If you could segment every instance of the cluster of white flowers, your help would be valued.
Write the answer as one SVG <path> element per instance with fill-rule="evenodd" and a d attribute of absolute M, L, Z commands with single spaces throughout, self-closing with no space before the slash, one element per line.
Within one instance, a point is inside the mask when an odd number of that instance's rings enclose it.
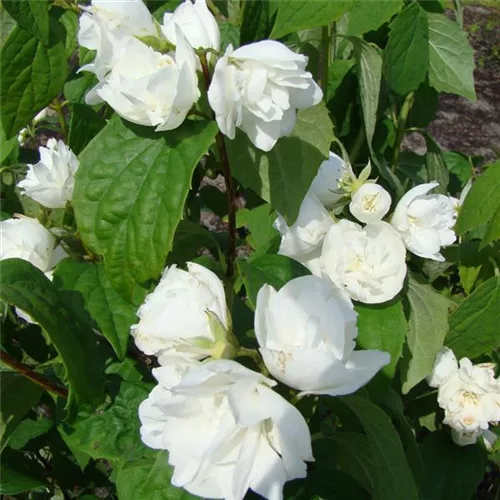
<path fill-rule="evenodd" d="M 100 82 L 86 95 L 86 102 L 92 105 L 105 100 L 119 115 L 132 122 L 155 127 L 157 131 L 174 129 L 180 126 L 200 96 L 197 71 L 202 66 L 195 50 L 219 52 L 220 46 L 220 33 L 217 23 L 207 7 L 205 0 L 187 0 L 172 13 L 166 13 L 161 25 L 156 22 L 142 1 L 114 2 L 110 0 L 93 0 L 80 19 L 79 44 L 96 52 L 95 60 L 80 69 L 94 73 Z M 323 93 L 306 70 L 307 57 L 293 52 L 284 45 L 275 41 L 262 41 L 234 49 L 230 45 L 223 56 L 217 60 L 208 96 L 221 132 L 234 140 L 236 127 L 243 130 L 255 146 L 268 152 L 279 138 L 290 134 L 294 126 L 297 109 L 313 106 L 321 100 Z"/>
<path fill-rule="evenodd" d="M 276 382 L 229 359 L 238 356 L 238 347 L 233 337 L 222 283 L 212 271 L 194 263 L 187 263 L 187 272 L 174 266 L 166 268 L 155 290 L 149 295 L 138 311 L 139 322 L 131 330 L 137 346 L 147 354 L 158 356 L 160 367 L 152 370 L 158 384 L 139 408 L 142 441 L 151 448 L 169 450 L 169 462 L 174 468 L 172 483 L 202 497 L 241 500 L 249 488 L 268 499 L 281 499 L 284 482 L 306 476 L 306 461 L 312 461 L 311 436 L 306 422 L 298 410 L 272 389 Z M 259 292 L 255 315 L 255 330 L 263 360 L 271 375 L 285 384 L 306 394 L 342 395 L 351 393 L 367 383 L 391 359 L 388 353 L 377 351 L 355 351 L 357 317 L 350 299 L 330 281 L 316 276 L 307 276 L 291 280 L 278 292 L 266 284 Z"/>
<path fill-rule="evenodd" d="M 401 291 L 406 274 L 406 250 L 425 258 L 444 261 L 439 248 L 453 244 L 457 237 L 453 230 L 461 200 L 438 194 L 427 194 L 430 190 L 438 186 L 437 182 L 419 185 L 410 190 L 400 199 L 388 223 L 382 220 L 389 212 L 392 200 L 390 195 L 383 187 L 368 179 L 370 171 L 369 165 L 356 179 L 350 167 L 334 154 L 330 152 L 330 158 L 322 164 L 302 203 L 297 220 L 292 226 L 288 226 L 282 217 L 278 216 L 275 225 L 282 237 L 279 253 L 291 257 L 309 268 L 313 275 L 327 277 L 347 292 L 351 299 L 366 303 L 382 303 L 392 299 Z M 333 214 L 339 206 L 348 204 L 351 215 L 366 226 L 360 225 L 347 219 L 336 220 Z"/>
<path fill-rule="evenodd" d="M 453 352 L 448 348 L 444 347 L 438 355 L 432 372 L 427 379 L 429 385 L 438 389 L 438 403 L 445 413 L 444 423 L 450 426 L 452 430 L 452 437 L 455 443 L 462 446 L 476 443 L 478 437 L 482 437 L 487 447 L 491 448 L 497 436 L 489 430 L 489 424 L 498 424 L 500 420 L 500 378 L 495 379 L 494 363 L 486 363 L 473 365 L 468 358 L 463 358 L 458 362 Z"/>

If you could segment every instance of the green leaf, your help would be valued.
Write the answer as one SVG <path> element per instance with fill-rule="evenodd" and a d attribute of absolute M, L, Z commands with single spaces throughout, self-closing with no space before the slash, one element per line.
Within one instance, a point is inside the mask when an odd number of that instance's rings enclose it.
<path fill-rule="evenodd" d="M 5 41 L 8 37 L 17 24 L 16 22 L 9 14 L 5 9 L 1 3 L 0 5 L 0 48 L 2 47 Z"/>
<path fill-rule="evenodd" d="M 242 209 L 237 212 L 237 227 L 246 226 L 251 233 L 246 237 L 248 242 L 256 252 L 252 253 L 250 257 L 252 259 L 259 255 L 267 252 L 272 247 L 277 246 L 276 251 L 279 247 L 280 237 L 278 231 L 272 226 L 276 218 L 276 214 L 269 204 L 264 204 L 252 209 Z"/>
<path fill-rule="evenodd" d="M 2 125 L 0 122 L 0 164 L 6 160 L 17 145 L 18 143 L 17 137 L 15 136 L 8 140 L 7 139 Z"/>
<path fill-rule="evenodd" d="M 68 10 L 62 10 L 59 17 L 59 20 L 63 27 L 65 32 L 64 35 L 66 53 L 68 58 L 71 57 L 77 48 L 78 44 L 77 39 L 77 35 L 79 28 L 79 19 L 75 12 Z"/>
<path fill-rule="evenodd" d="M 254 191 L 274 208 L 279 211 L 289 223 L 296 219 L 302 201 L 321 163 L 328 158 L 330 145 L 334 137 L 333 132 L 333 127 L 326 108 L 322 103 L 311 108 L 299 110 L 295 127 L 291 135 L 280 139 L 270 152 L 266 153 L 254 147 L 243 132 L 238 131 L 235 140 L 226 141 L 229 155 L 231 168 L 235 177 L 246 187 Z"/>
<path fill-rule="evenodd" d="M 366 137 L 371 152 L 372 150 L 372 141 L 375 129 L 377 118 L 377 112 L 382 72 L 382 59 L 376 48 L 368 43 L 361 39 L 352 37 L 350 39 L 354 46 L 354 50 L 356 61 L 356 68 L 359 81 L 360 93 Z"/>
<path fill-rule="evenodd" d="M 138 406 L 149 394 L 148 388 L 143 384 L 122 381 L 118 392 L 112 401 L 98 410 L 81 408 L 74 422 L 70 424 L 63 422 L 59 428 L 62 437 L 72 452 L 83 453 L 95 459 L 102 458 L 115 463 L 123 463 L 149 456 L 154 452 L 142 444 L 139 433 L 140 423 L 138 416 Z"/>
<path fill-rule="evenodd" d="M 260 1 L 245 1 L 243 9 L 243 17 L 241 25 L 239 45 L 243 45 L 261 40 L 268 39 L 273 26 L 272 25 L 272 14 L 269 0 L 262 0 Z"/>
<path fill-rule="evenodd" d="M 92 73 L 88 72 L 84 72 L 77 74 L 72 74 L 64 85 L 64 95 L 71 103 L 84 103 L 84 98 L 88 90 L 98 83 L 97 77 Z"/>
<path fill-rule="evenodd" d="M 8 455 L 2 454 L 0 466 L 0 475 L 2 479 L 0 483 L 0 494 L 5 495 L 17 495 L 21 493 L 30 491 L 46 486 L 46 482 L 43 477 L 43 469 L 35 459 L 31 459 L 17 454 L 12 456 L 10 453 Z"/>
<path fill-rule="evenodd" d="M 309 275 L 310 271 L 301 264 L 294 260 L 282 255 L 270 254 L 266 254 L 249 262 L 244 260 L 238 260 L 237 264 L 242 274 L 247 294 L 251 303 L 255 308 L 258 291 L 266 283 L 278 290 L 290 280 L 296 277 Z"/>
<path fill-rule="evenodd" d="M 498 195 L 500 188 L 500 162 L 495 162 L 489 166 L 478 178 L 467 195 L 459 213 L 458 219 L 455 228 L 459 235 L 477 228 L 482 225 L 487 224 L 487 229 L 481 243 L 482 247 L 500 237 L 500 198 Z"/>
<path fill-rule="evenodd" d="M 106 120 L 96 113 L 93 109 L 86 105 L 75 103 L 73 106 L 69 128 L 68 144 L 75 154 L 78 155 L 90 141 L 99 131 L 103 129 L 106 124 Z"/>
<path fill-rule="evenodd" d="M 437 144 L 428 134 L 426 137 L 427 153 L 425 158 L 428 177 L 430 181 L 437 181 L 440 185 L 433 189 L 433 193 L 445 194 L 446 195 L 448 191 L 449 177 L 449 173 L 443 158 L 441 150 Z"/>
<path fill-rule="evenodd" d="M 472 100 L 476 99 L 473 76 L 474 64 L 474 52 L 467 39 L 466 33 L 454 22 L 449 19 L 443 14 L 428 13 L 429 35 L 429 84 L 440 92 L 446 92 L 458 94 Z"/>
<path fill-rule="evenodd" d="M 390 363 L 386 366 L 376 375 L 375 380 L 377 384 L 386 388 L 394 377 L 396 366 L 401 356 L 403 347 L 408 329 L 408 325 L 404 315 L 401 301 L 399 300 L 392 303 L 381 306 L 364 304 L 357 304 L 355 309 L 358 314 L 358 336 L 356 340 L 357 345 L 363 349 L 374 349 L 384 351 L 389 353 L 391 357 Z"/>
<path fill-rule="evenodd" d="M 10 448 L 16 450 L 22 449 L 31 440 L 47 433 L 52 428 L 54 424 L 52 420 L 48 418 L 41 418 L 38 420 L 32 420 L 31 418 L 27 418 L 19 424 L 13 433 L 8 443 Z"/>
<path fill-rule="evenodd" d="M 373 487 L 372 494 L 374 500 L 419 500 L 419 494 L 400 439 L 389 417 L 377 406 L 365 399 L 355 396 L 346 396 L 339 399 L 349 407 L 360 421 L 367 436 L 374 461 L 373 466 Z"/>
<path fill-rule="evenodd" d="M 117 472 L 115 481 L 116 485 L 118 498 L 121 500 L 136 500 L 140 499 L 155 500 L 193 500 L 199 498 L 180 488 L 175 487 L 171 484 L 171 480 L 173 473 L 173 469 L 168 463 L 168 453 L 165 451 L 159 451 L 154 458 L 146 459 L 125 465 L 124 467 Z"/>
<path fill-rule="evenodd" d="M 420 445 L 420 450 L 425 468 L 424 473 L 424 480 L 421 487 L 422 498 L 430 500 L 469 500 L 475 496 L 475 492 L 485 473 L 486 465 L 486 455 L 484 451 L 478 444 L 461 447 L 454 444 L 447 433 L 439 430 L 428 435 Z"/>
<path fill-rule="evenodd" d="M 416 90 L 426 77 L 429 63 L 428 21 L 426 12 L 416 3 L 412 3 L 409 7 L 402 11 L 391 24 L 391 29 L 388 43 L 384 51 L 384 69 L 387 82 L 394 91 L 404 96 L 410 92 Z"/>
<path fill-rule="evenodd" d="M 425 128 L 433 121 L 437 111 L 439 93 L 433 88 L 426 83 L 422 83 L 414 94 L 413 104 L 409 113 L 406 127 L 409 128 L 414 127 L 421 128 Z"/>
<path fill-rule="evenodd" d="M 136 284 L 159 276 L 164 266 L 166 257 L 171 249 L 175 232 L 183 213 L 184 204 L 191 185 L 191 177 L 198 162 L 214 139 L 217 129 L 214 122 L 195 122 L 187 121 L 178 129 L 164 133 L 157 133 L 151 128 L 136 126 L 114 117 L 106 126 L 87 146 L 80 156 L 81 165 L 76 175 L 75 190 L 73 201 L 78 228 L 85 244 L 95 252 L 104 256 L 105 269 L 113 285 L 121 294 L 130 299 Z"/>
<path fill-rule="evenodd" d="M 455 176 L 458 181 L 457 185 L 454 191 L 452 191 L 452 185 L 450 185 L 450 191 L 455 192 L 459 192 L 465 185 L 470 178 L 473 172 L 473 166 L 469 158 L 457 152 L 447 151 L 443 153 L 443 158 L 447 168 L 451 174 L 451 180 L 453 183 L 453 179 Z"/>
<path fill-rule="evenodd" d="M 344 60 L 339 59 L 332 62 L 329 67 L 328 74 L 328 81 L 327 96 L 324 97 L 327 102 L 335 96 L 336 91 L 340 86 L 345 77 L 355 63 L 352 59 Z"/>
<path fill-rule="evenodd" d="M 458 358 L 465 357 L 474 358 L 490 352 L 499 346 L 498 314 L 500 310 L 500 276 L 495 276 L 478 287 L 470 296 L 465 299 L 449 318 L 450 330 L 446 338 L 446 345 L 452 349 Z"/>
<path fill-rule="evenodd" d="M 41 271 L 28 262 L 20 259 L 7 259 L 0 262 L 0 298 L 7 303 L 14 305 L 25 312 L 44 329 L 60 356 L 65 367 L 70 390 L 70 400 L 74 396 L 78 402 L 96 403 L 103 399 L 103 383 L 100 369 L 96 365 L 96 340 L 93 332 L 83 325 L 76 314 L 64 303 L 55 286 Z"/>
<path fill-rule="evenodd" d="M 56 40 L 45 47 L 40 41 L 18 26 L 11 33 L 2 48 L 0 56 L 0 72 L 2 76 L 0 83 L 0 99 L 2 103 L 2 123 L 7 138 L 13 137 L 20 129 L 28 124 L 36 114 L 44 108 L 55 98 L 62 88 L 68 73 L 67 59 L 64 43 Z M 34 2 L 40 4 L 46 2 Z M 21 4 L 25 2 L 16 2 Z"/>
<path fill-rule="evenodd" d="M 345 34 L 351 36 L 359 36 L 369 31 L 376 30 L 386 22 L 390 20 L 392 16 L 401 10 L 403 6 L 403 0 L 388 0 L 367 2 L 364 0 L 355 0 L 348 11 L 348 20 L 347 29 Z"/>
<path fill-rule="evenodd" d="M 30 0 L 3 0 L 2 4 L 5 9 L 18 24 L 22 28 L 39 40 L 46 46 L 49 46 L 50 30 L 50 23 L 49 12 L 50 4 L 48 1 Z"/>
<path fill-rule="evenodd" d="M 0 414 L 0 451 L 4 448 L 24 416 L 37 404 L 44 391 L 41 387 L 35 384 L 28 379 L 16 373 L 8 371 L 1 371 L 0 399 L 1 401 Z"/>
<path fill-rule="evenodd" d="M 432 286 L 422 283 L 409 274 L 408 289 L 408 299 L 410 307 L 409 326 L 407 345 L 409 352 L 403 359 L 401 368 L 403 383 L 402 389 L 405 394 L 418 383 L 431 373 L 437 353 L 441 348 L 448 329 L 448 313 L 449 301 L 443 296 L 434 290 Z"/>
<path fill-rule="evenodd" d="M 81 263 L 67 260 L 58 265 L 54 277 L 54 282 L 61 291 L 79 292 L 75 294 L 67 294 L 75 303 L 83 301 L 83 306 L 94 320 L 104 336 L 109 341 L 119 358 L 123 358 L 126 354 L 130 331 L 130 327 L 137 322 L 136 307 L 118 294 L 111 284 L 104 271 L 102 263 L 94 264 Z"/>
<path fill-rule="evenodd" d="M 279 38 L 287 34 L 295 32 L 299 30 L 320 26 L 324 26 L 336 21 L 353 6 L 353 0 L 338 0 L 334 1 L 326 0 L 319 0 L 314 2 L 301 0 L 281 0 L 279 4 L 277 17 L 271 34 L 271 38 Z"/>

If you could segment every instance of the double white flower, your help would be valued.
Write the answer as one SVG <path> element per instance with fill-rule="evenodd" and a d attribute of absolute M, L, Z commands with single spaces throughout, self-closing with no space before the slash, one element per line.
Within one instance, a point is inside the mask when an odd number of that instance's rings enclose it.
<path fill-rule="evenodd" d="M 157 355 L 161 364 L 163 358 L 177 353 L 195 359 L 203 359 L 207 357 L 227 357 L 232 350 L 228 337 L 231 327 L 223 286 L 220 280 L 213 272 L 202 266 L 194 263 L 187 263 L 188 272 L 173 266 L 166 268 L 156 289 L 146 297 L 145 301 L 138 311 L 139 323 L 133 326 L 131 332 L 139 349 L 149 355 Z"/>
<path fill-rule="evenodd" d="M 462 446 L 475 443 L 481 435 L 487 446 L 491 447 L 496 438 L 495 434 L 488 430 L 490 423 L 498 423 L 500 419 L 500 379 L 495 379 L 494 364 L 490 363 L 475 365 L 467 358 L 462 358 L 459 363 L 450 348 L 444 347 L 438 355 L 432 372 L 427 380 L 430 386 L 438 388 L 438 402 L 440 407 L 444 409 L 445 415 L 443 422 L 452 428 L 452 437 L 455 443 Z"/>
<path fill-rule="evenodd" d="M 57 141 L 52 138 L 47 141 L 47 147 L 39 147 L 40 161 L 35 164 L 28 164 L 28 171 L 25 179 L 18 183 L 21 192 L 47 208 L 64 208 L 72 198 L 75 180 L 75 174 L 79 166 L 79 162 L 77 158 L 68 146 L 61 140 Z"/>
<path fill-rule="evenodd" d="M 175 468 L 171 483 L 201 497 L 242 500 L 249 488 L 268 499 L 281 499 L 285 481 L 306 476 L 306 461 L 312 461 L 311 438 L 307 424 L 298 410 L 273 390 L 275 382 L 230 360 L 218 360 L 194 366 L 184 362 L 179 365 L 161 367 L 152 371 L 159 383 L 139 408 L 142 440 L 151 448 L 169 450 L 169 463 Z"/>
<path fill-rule="evenodd" d="M 328 280 L 313 276 L 306 276 L 291 280 L 277 292 L 270 285 L 264 285 L 258 293 L 255 317 L 255 331 L 265 363 L 271 374 L 282 382 L 307 394 L 323 394 L 333 396 L 349 394 L 363 386 L 384 366 L 390 362 L 389 353 L 372 350 L 354 351 L 357 334 L 357 315 L 354 311 L 352 303 L 342 290 L 336 287 Z"/>
<path fill-rule="evenodd" d="M 295 53 L 279 42 L 267 40 L 243 46 L 233 51 L 231 44 L 227 49 L 225 55 L 218 60 L 208 93 L 210 105 L 215 112 L 217 122 L 222 133 L 231 139 L 235 137 L 236 128 L 243 130 L 255 146 L 264 151 L 270 151 L 280 137 L 287 136 L 292 132 L 296 118 L 296 109 L 307 108 L 319 103 L 322 98 L 322 91 L 314 81 L 311 74 L 305 70 L 308 57 Z"/>
<path fill-rule="evenodd" d="M 445 261 L 440 252 L 440 248 L 453 244 L 457 238 L 453 230 L 456 220 L 459 201 L 454 198 L 438 194 L 428 194 L 429 191 L 438 186 L 437 181 L 419 185 L 408 191 L 400 200 L 391 219 L 391 223 L 401 236 L 408 250 L 418 256 L 438 261 Z"/>

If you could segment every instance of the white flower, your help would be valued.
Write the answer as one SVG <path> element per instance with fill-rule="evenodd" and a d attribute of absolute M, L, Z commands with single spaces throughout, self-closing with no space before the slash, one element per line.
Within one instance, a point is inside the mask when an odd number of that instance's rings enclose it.
<path fill-rule="evenodd" d="M 51 277 L 50 273 L 60 260 L 64 259 L 67 255 L 65 251 L 59 246 L 56 247 L 56 238 L 35 219 L 22 216 L 16 219 L 8 219 L 0 222 L 0 233 L 1 239 L 0 260 L 12 258 L 18 258 L 28 261 L 33 265 Z"/>
<path fill-rule="evenodd" d="M 282 238 L 278 254 L 287 256 L 300 262 L 307 267 L 314 273 L 320 273 L 319 266 L 319 259 L 324 238 L 327 232 L 333 223 L 333 221 L 329 213 L 321 204 L 314 195 L 307 193 L 300 208 L 299 214 L 295 223 L 290 228 L 279 214 L 274 224 L 276 228 L 280 233 Z"/>
<path fill-rule="evenodd" d="M 345 194 L 342 189 L 342 178 L 347 175 L 354 175 L 351 166 L 347 164 L 336 154 L 329 152 L 329 159 L 323 162 L 320 166 L 318 172 L 311 185 L 309 192 L 315 195 L 324 206 L 331 209 Z"/>
<path fill-rule="evenodd" d="M 185 0 L 182 4 L 177 7 L 173 13 L 164 13 L 162 32 L 171 43 L 176 44 L 177 42 L 176 25 L 180 28 L 187 40 L 194 49 L 203 48 L 207 49 L 210 48 L 218 51 L 220 47 L 220 33 L 218 25 L 215 19 L 207 7 L 205 0 L 195 0 L 194 4 L 189 0 Z"/>
<path fill-rule="evenodd" d="M 449 348 L 444 347 L 438 355 L 432 372 L 427 380 L 431 387 L 438 387 L 438 405 L 446 411 L 443 423 L 448 425 L 453 429 L 452 436 L 454 441 L 461 446 L 475 443 L 478 437 L 482 436 L 485 440 L 487 445 L 491 445 L 494 440 L 488 430 L 489 424 L 500 421 L 500 380 L 495 379 L 494 364 L 488 363 L 473 365 L 468 358 L 462 358 L 458 363 L 453 353 Z"/>
<path fill-rule="evenodd" d="M 255 317 L 255 331 L 265 363 L 271 374 L 282 382 L 307 394 L 325 394 L 333 396 L 345 395 L 354 392 L 364 385 L 384 366 L 390 362 L 389 353 L 372 350 L 354 351 L 356 337 L 358 332 L 356 327 L 357 315 L 354 311 L 352 303 L 345 293 L 328 280 L 314 276 L 305 276 L 291 280 L 277 292 L 270 285 L 264 285 L 258 293 Z"/>
<path fill-rule="evenodd" d="M 77 158 L 68 146 L 61 140 L 57 141 L 52 138 L 47 141 L 47 147 L 39 147 L 40 160 L 36 165 L 28 164 L 29 168 L 25 179 L 18 183 L 18 187 L 22 190 L 22 195 L 23 193 L 42 205 L 49 208 L 64 208 L 69 200 L 71 201 L 74 188 L 74 176 L 79 166 L 79 162 Z"/>
<path fill-rule="evenodd" d="M 352 299 L 367 303 L 380 303 L 390 300 L 397 295 L 402 288 L 406 274 L 405 253 L 405 248 L 399 236 L 389 224 L 381 221 L 368 224 L 363 228 L 357 224 L 344 219 L 331 227 L 324 240 L 321 261 L 324 272 L 337 286 L 344 288 Z"/>
<path fill-rule="evenodd" d="M 220 357 L 228 354 L 230 347 L 227 336 L 231 327 L 222 283 L 212 271 L 196 263 L 187 263 L 188 271 L 181 270 L 174 265 L 166 268 L 156 289 L 148 295 L 137 313 L 140 319 L 138 324 L 132 327 L 131 332 L 139 349 L 149 355 L 157 355 L 161 364 L 163 357 L 178 353 L 184 354 L 194 359 L 202 359 L 209 356 Z"/>
<path fill-rule="evenodd" d="M 130 37 L 139 36 L 158 36 L 160 29 L 155 24 L 153 17 L 142 0 L 128 0 L 124 1 L 108 0 L 93 0 L 91 6 L 84 8 L 85 12 L 81 16 L 79 22 L 78 43 L 88 49 L 96 51 L 96 56 L 93 62 L 84 66 L 79 70 L 94 72 L 101 81 L 113 67 L 117 59 L 121 58 L 126 49 L 124 44 Z"/>
<path fill-rule="evenodd" d="M 380 185 L 369 182 L 359 187 L 352 195 L 349 207 L 350 212 L 355 218 L 364 223 L 369 223 L 381 220 L 389 211 L 391 203 L 391 195 Z"/>
<path fill-rule="evenodd" d="M 432 189 L 439 185 L 436 181 L 414 187 L 403 196 L 397 205 L 391 220 L 391 224 L 400 234 L 408 250 L 418 256 L 438 261 L 444 261 L 444 257 L 440 253 L 440 248 L 454 243 L 456 236 L 453 230 L 457 215 L 456 207 L 458 202 L 453 198 L 439 194 L 426 194 Z"/>
<path fill-rule="evenodd" d="M 152 371 L 159 384 L 139 407 L 139 416 L 142 424 L 141 436 L 145 444 L 156 449 L 166 449 L 169 453 L 169 462 L 174 468 L 171 483 L 201 497 L 234 500 L 242 500 L 249 488 L 266 499 L 281 500 L 283 487 L 288 480 L 306 477 L 306 461 L 312 461 L 311 438 L 307 424 L 298 410 L 271 389 L 275 382 L 230 360 L 211 361 L 188 369 L 177 384 L 178 375 L 171 375 L 172 369 L 167 367 L 156 368 Z"/>
<path fill-rule="evenodd" d="M 134 123 L 149 126 L 156 126 L 157 131 L 174 129 L 181 125 L 193 105 L 200 95 L 197 82 L 195 53 L 182 34 L 178 32 L 175 55 L 161 54 L 134 38 L 129 38 L 124 44 L 124 50 L 121 57 L 117 59 L 111 71 L 106 78 L 87 94 L 86 99 L 87 104 L 95 104 L 104 100 L 122 117 Z"/>
<path fill-rule="evenodd" d="M 18 143 L 22 146 L 24 146 L 29 135 L 33 133 L 32 127 L 36 126 L 40 122 L 44 120 L 48 115 L 48 108 L 45 108 L 37 114 L 33 119 L 31 123 L 31 127 L 28 127 L 21 129 L 18 135 Z"/>
<path fill-rule="evenodd" d="M 247 45 L 234 50 L 231 45 L 227 49 L 225 55 L 218 60 L 208 94 L 210 105 L 215 112 L 218 125 L 223 134 L 234 140 L 236 127 L 244 131 L 255 146 L 263 151 L 270 151 L 280 137 L 289 135 L 295 126 L 296 109 L 312 107 L 322 99 L 322 91 L 312 78 L 311 74 L 305 71 L 308 57 L 293 52 L 278 41 L 265 40 Z"/>

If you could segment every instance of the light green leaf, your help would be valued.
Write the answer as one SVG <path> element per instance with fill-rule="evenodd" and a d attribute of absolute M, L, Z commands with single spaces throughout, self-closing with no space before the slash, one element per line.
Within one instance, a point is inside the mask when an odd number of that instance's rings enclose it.
<path fill-rule="evenodd" d="M 359 348 L 366 349 L 374 349 L 384 351 L 389 353 L 391 357 L 391 362 L 380 371 L 376 376 L 377 382 L 386 388 L 394 376 L 397 364 L 400 358 L 408 329 L 408 325 L 404 315 L 401 301 L 399 300 L 389 305 L 385 304 L 382 306 L 363 304 L 357 304 L 355 309 L 358 314 L 358 335 L 356 342 Z"/>
<path fill-rule="evenodd" d="M 309 0 L 281 0 L 279 4 L 277 17 L 271 34 L 271 38 L 279 38 L 287 34 L 295 32 L 299 30 L 320 26 L 324 26 L 337 20 L 353 6 L 353 0 L 320 0 L 312 2 Z"/>
<path fill-rule="evenodd" d="M 473 166 L 469 158 L 457 152 L 447 151 L 442 153 L 443 159 L 449 172 L 458 179 L 460 183 L 459 188 L 462 189 L 470 178 L 473 172 Z"/>
<path fill-rule="evenodd" d="M 237 264 L 243 277 L 247 295 L 251 303 L 255 308 L 258 291 L 266 283 L 278 290 L 290 280 L 296 277 L 309 275 L 310 271 L 298 262 L 283 255 L 267 254 L 250 261 L 238 260 Z"/>
<path fill-rule="evenodd" d="M 481 243 L 482 247 L 500 237 L 500 197 L 498 194 L 500 190 L 500 162 L 495 162 L 489 166 L 478 178 L 467 195 L 460 211 L 455 229 L 460 235 L 477 228 L 482 225 L 487 224 L 487 229 Z"/>
<path fill-rule="evenodd" d="M 120 500 L 136 500 L 140 499 L 155 500 L 194 500 L 199 498 L 180 488 L 175 487 L 171 484 L 171 480 L 173 473 L 173 469 L 168 463 L 168 453 L 165 451 L 158 451 L 155 457 L 127 464 L 117 472 L 116 481 L 117 494 Z"/>
<path fill-rule="evenodd" d="M 5 9 L 1 3 L 0 5 L 0 48 L 2 47 L 5 41 L 8 37 L 17 24 L 16 22 L 9 14 Z"/>
<path fill-rule="evenodd" d="M 47 433 L 52 428 L 54 424 L 52 420 L 48 418 L 42 418 L 34 420 L 28 417 L 19 424 L 13 433 L 8 443 L 10 448 L 16 450 L 20 450 L 31 440 Z M 20 392 L 21 396 L 24 393 Z"/>
<path fill-rule="evenodd" d="M 254 191 L 274 208 L 279 211 L 288 222 L 293 222 L 296 218 L 303 199 L 322 162 L 328 158 L 330 146 L 333 139 L 333 126 L 323 103 L 311 108 L 300 110 L 297 114 L 297 120 L 292 134 L 279 140 L 270 153 L 265 153 L 252 145 L 245 134 L 238 130 L 235 140 L 227 140 L 227 145 L 231 168 L 235 177 L 246 187 Z"/>
<path fill-rule="evenodd" d="M 166 257 L 171 249 L 175 231 L 181 219 L 193 172 L 198 162 L 214 139 L 217 129 L 214 122 L 186 122 L 176 130 L 159 133 L 150 128 L 129 124 L 115 116 L 107 125 L 88 145 L 80 156 L 81 165 L 77 173 L 73 201 L 78 228 L 85 244 L 95 252 L 104 256 L 105 269 L 113 285 L 119 292 L 130 300 L 136 283 L 142 283 L 149 279 L 158 277 L 164 266 Z"/>
<path fill-rule="evenodd" d="M 448 329 L 448 313 L 449 301 L 443 296 L 434 290 L 432 286 L 420 282 L 409 274 L 408 291 L 408 299 L 410 306 L 409 329 L 407 344 L 409 355 L 404 357 L 401 366 L 403 384 L 402 389 L 405 394 L 418 383 L 431 373 L 437 353 L 441 348 Z"/>
<path fill-rule="evenodd" d="M 110 342 L 119 358 L 123 358 L 126 354 L 130 331 L 130 327 L 137 322 L 136 307 L 118 294 L 111 284 L 104 271 L 102 263 L 94 264 L 81 263 L 67 260 L 58 265 L 54 277 L 54 282 L 62 291 L 79 293 L 67 293 L 68 299 L 85 308 L 96 323 L 104 336 Z M 80 303 L 83 298 L 83 304 Z"/>
<path fill-rule="evenodd" d="M 458 94 L 472 100 L 476 99 L 473 76 L 474 64 L 474 52 L 467 39 L 466 33 L 454 22 L 447 18 L 444 14 L 428 13 L 429 37 L 429 84 L 440 92 L 446 92 Z"/>
<path fill-rule="evenodd" d="M 354 46 L 354 50 L 356 59 L 356 67 L 359 81 L 360 93 L 366 137 L 371 152 L 372 150 L 372 141 L 375 129 L 377 118 L 377 112 L 382 72 L 382 59 L 377 49 L 368 43 L 361 39 L 352 37 L 350 39 Z"/>
<path fill-rule="evenodd" d="M 22 28 L 39 40 L 46 46 L 49 46 L 50 32 L 50 21 L 49 12 L 50 4 L 48 1 L 30 0 L 3 0 L 2 4 L 5 9 L 18 24 Z"/>
<path fill-rule="evenodd" d="M 360 421 L 367 436 L 374 460 L 373 465 L 373 487 L 372 494 L 374 500 L 419 500 L 419 494 L 400 439 L 389 417 L 378 407 L 369 401 L 357 396 L 347 396 L 339 399 L 351 409 Z"/>
<path fill-rule="evenodd" d="M 461 447 L 453 443 L 448 433 L 439 430 L 428 435 L 420 445 L 420 450 L 425 468 L 424 473 L 424 480 L 421 487 L 422 498 L 430 500 L 469 500 L 475 496 L 476 489 L 485 473 L 486 465 L 486 455 L 484 451 L 478 444 Z"/>
<path fill-rule="evenodd" d="M 99 403 L 103 398 L 103 383 L 100 368 L 96 365 L 97 361 L 95 336 L 66 303 L 62 299 L 53 283 L 38 269 L 28 262 L 20 259 L 7 259 L 0 262 L 0 296 L 2 300 L 19 308 L 26 313 L 44 329 L 60 356 L 65 367 L 70 390 L 70 400 L 74 396 L 78 402 Z"/>
<path fill-rule="evenodd" d="M 18 26 L 11 33 L 2 48 L 0 56 L 0 99 L 2 103 L 2 113 L 1 118 L 7 139 L 13 137 L 20 129 L 28 124 L 36 114 L 44 108 L 55 98 L 62 88 L 68 73 L 67 59 L 64 44 L 56 40 L 46 47 L 40 41 Z M 40 4 L 45 2 L 35 2 Z"/>
<path fill-rule="evenodd" d="M 102 458 L 115 463 L 124 463 L 152 455 L 153 451 L 145 446 L 142 442 L 139 435 L 140 422 L 138 416 L 138 408 L 140 403 L 147 398 L 149 391 L 147 385 L 122 381 L 118 393 L 111 402 L 96 410 L 92 408 L 81 408 L 74 422 L 68 423 L 63 422 L 59 428 L 62 437 L 72 452 L 83 453 L 95 459 Z"/>
<path fill-rule="evenodd" d="M 474 358 L 486 354 L 499 347 L 500 339 L 498 321 L 498 314 L 500 310 L 500 276 L 495 276 L 478 287 L 470 296 L 465 299 L 449 318 L 450 330 L 446 338 L 446 345 L 452 349 L 458 358 L 465 357 Z"/>
<path fill-rule="evenodd" d="M 348 11 L 348 19 L 346 35 L 353 36 L 359 36 L 369 31 L 376 30 L 386 22 L 390 20 L 392 16 L 401 10 L 403 6 L 403 0 L 392 0 L 374 1 L 366 2 L 366 0 L 355 0 L 352 4 Z"/>
<path fill-rule="evenodd" d="M 4 448 L 24 416 L 37 404 L 44 391 L 41 387 L 35 384 L 28 379 L 14 372 L 6 371 L 1 371 L 0 399 L 1 400 L 0 415 L 0 451 Z"/>
<path fill-rule="evenodd" d="M 429 42 L 427 13 L 416 3 L 412 3 L 404 10 L 396 18 L 391 24 L 391 29 L 388 43 L 384 51 L 384 69 L 387 81 L 391 89 L 403 96 L 417 89 L 424 80 L 427 74 L 429 62 Z"/>
<path fill-rule="evenodd" d="M 59 17 L 59 21 L 64 28 L 64 37 L 66 53 L 68 58 L 71 57 L 77 48 L 78 45 L 77 40 L 77 35 L 79 27 L 79 19 L 75 12 L 68 10 L 64 10 Z"/>

